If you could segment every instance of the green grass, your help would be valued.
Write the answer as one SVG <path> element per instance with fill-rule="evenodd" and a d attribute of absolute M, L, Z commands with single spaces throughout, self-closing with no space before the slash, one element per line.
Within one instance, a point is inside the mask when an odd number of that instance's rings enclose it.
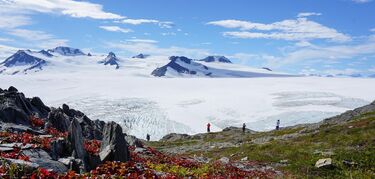
<path fill-rule="evenodd" d="M 274 164 L 282 160 L 288 160 L 288 165 L 277 168 L 288 173 L 297 178 L 375 178 L 375 113 L 368 113 L 358 117 L 350 122 L 340 125 L 322 125 L 317 132 L 313 132 L 288 140 L 272 140 L 264 144 L 254 144 L 250 143 L 237 147 L 218 149 L 217 148 L 203 152 L 190 152 L 189 155 L 202 154 L 207 157 L 218 159 L 224 156 L 228 157 L 233 155 L 232 160 L 238 160 L 244 157 L 248 157 L 249 159 L 270 164 Z M 316 154 L 315 151 L 332 151 L 335 155 L 327 156 L 333 159 L 334 169 L 319 169 L 314 166 L 316 161 L 321 158 L 328 158 L 320 153 Z M 283 130 L 260 133 L 246 136 L 244 139 L 250 141 L 256 137 L 267 136 L 279 136 L 296 133 L 304 128 L 293 128 Z M 345 166 L 343 160 L 353 161 L 357 164 L 352 167 Z M 184 142 L 180 141 L 173 145 L 179 144 L 188 145 L 187 141 Z M 228 140 L 229 136 L 226 136 L 218 141 Z M 212 142 L 217 141 L 214 137 L 212 140 L 204 140 Z"/>

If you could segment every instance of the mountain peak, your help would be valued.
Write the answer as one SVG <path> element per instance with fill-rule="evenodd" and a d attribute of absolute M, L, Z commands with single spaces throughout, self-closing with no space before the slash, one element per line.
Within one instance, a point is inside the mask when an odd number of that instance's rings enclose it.
<path fill-rule="evenodd" d="M 120 69 L 118 68 L 120 67 L 118 61 L 119 63 L 119 60 L 113 52 L 109 52 L 109 53 L 105 59 L 101 61 L 98 62 L 101 63 L 105 65 L 111 65 L 116 66 L 116 69 Z"/>
<path fill-rule="evenodd" d="M 111 52 L 110 51 L 107 57 L 112 57 L 116 58 L 116 57 L 115 53 Z"/>
<path fill-rule="evenodd" d="M 152 73 L 152 75 L 158 77 L 165 76 L 169 73 L 183 75 L 193 75 L 206 76 L 210 76 L 211 74 L 212 73 L 208 72 L 208 67 L 199 63 L 193 61 L 193 60 L 183 56 L 172 56 L 169 58 L 170 62 L 169 63 L 159 68 L 155 69 Z"/>
<path fill-rule="evenodd" d="M 4 68 L 0 71 L 2 72 L 6 71 L 11 68 L 14 67 L 20 66 L 24 66 L 27 68 L 22 71 L 26 72 L 34 69 L 38 69 L 41 70 L 44 65 L 46 65 L 47 62 L 44 60 L 40 58 L 34 56 L 30 54 L 32 52 L 28 50 L 18 50 L 16 53 L 9 57 L 4 61 L 1 63 L 0 64 L 0 68 Z M 19 72 L 20 71 L 15 71 L 11 74 L 15 74 Z"/>
<path fill-rule="evenodd" d="M 137 55 L 132 57 L 133 58 L 145 59 L 146 58 L 150 56 L 150 55 L 140 53 L 140 54 Z"/>
<path fill-rule="evenodd" d="M 200 60 L 200 61 L 209 62 L 215 62 L 228 63 L 232 63 L 229 59 L 224 56 L 209 56 L 205 58 Z"/>
<path fill-rule="evenodd" d="M 79 49 L 69 47 L 59 46 L 53 49 L 49 49 L 48 52 L 53 53 L 57 53 L 61 55 L 68 56 L 73 56 L 82 55 L 86 55 Z"/>

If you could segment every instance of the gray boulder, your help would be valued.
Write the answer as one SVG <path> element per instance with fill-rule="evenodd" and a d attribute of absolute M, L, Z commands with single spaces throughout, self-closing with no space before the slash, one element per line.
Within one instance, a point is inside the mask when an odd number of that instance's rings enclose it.
<path fill-rule="evenodd" d="M 183 134 L 171 133 L 166 135 L 161 139 L 159 140 L 162 141 L 171 141 L 184 140 L 189 139 L 192 137 L 187 134 Z"/>
<path fill-rule="evenodd" d="M 72 156 L 77 159 L 81 159 L 83 161 L 82 164 L 84 169 L 87 170 L 88 165 L 87 164 L 87 153 L 84 149 L 84 140 L 81 127 L 79 123 L 76 119 L 73 119 L 68 130 L 68 140 L 70 143 L 70 144 L 72 151 Z"/>
<path fill-rule="evenodd" d="M 64 132 L 68 131 L 69 125 L 70 127 L 70 121 L 69 117 L 65 114 L 61 108 L 55 109 L 53 108 L 51 112 L 49 113 L 48 117 L 48 121 L 51 125 L 51 127 L 53 127 L 60 131 L 60 132 Z"/>
<path fill-rule="evenodd" d="M 108 122 L 104 127 L 103 138 L 99 155 L 102 162 L 105 161 L 116 161 L 125 162 L 130 160 L 130 155 L 128 149 L 128 145 L 126 141 L 125 142 L 125 137 L 121 128 L 120 125 L 114 122 Z"/>
<path fill-rule="evenodd" d="M 332 160 L 331 158 L 323 158 L 325 159 L 320 159 L 316 162 L 315 167 L 320 168 L 329 168 L 333 167 Z"/>
<path fill-rule="evenodd" d="M 68 171 L 68 169 L 63 163 L 56 161 L 48 159 L 40 158 L 30 158 L 30 162 L 34 163 L 39 165 L 39 167 L 47 169 L 50 169 L 58 173 L 63 173 Z"/>
<path fill-rule="evenodd" d="M 136 137 L 131 135 L 126 135 L 125 133 L 125 139 L 129 146 L 141 147 L 142 148 L 144 146 L 141 140 Z"/>

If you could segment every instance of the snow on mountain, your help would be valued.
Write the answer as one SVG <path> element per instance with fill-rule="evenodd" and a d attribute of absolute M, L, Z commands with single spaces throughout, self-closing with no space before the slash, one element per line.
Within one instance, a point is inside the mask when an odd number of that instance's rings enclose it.
<path fill-rule="evenodd" d="M 72 56 L 87 55 L 84 53 L 79 49 L 68 47 L 64 47 L 60 46 L 58 47 L 57 47 L 53 49 L 49 49 L 48 52 L 53 53 L 57 53 L 61 55 L 68 56 Z"/>
<path fill-rule="evenodd" d="M 47 51 L 46 50 L 42 50 L 40 51 L 39 52 L 39 53 L 45 55 L 47 57 L 52 57 L 53 55 Z"/>
<path fill-rule="evenodd" d="M 32 55 L 32 52 L 29 50 L 19 50 L 14 54 L 1 63 L 0 64 L 0 73 L 5 74 L 16 74 L 21 72 L 22 73 L 26 73 L 30 71 L 39 71 L 43 69 L 41 68 L 47 64 L 47 62 L 46 61 L 42 59 Z"/>
<path fill-rule="evenodd" d="M 209 56 L 205 58 L 198 61 L 211 62 L 215 62 L 228 63 L 232 63 L 229 59 L 224 56 Z"/>
<path fill-rule="evenodd" d="M 119 60 L 113 52 L 110 52 L 107 57 L 104 60 L 97 62 L 105 65 L 115 66 L 117 70 L 118 68 L 119 70 L 119 66 L 120 68 L 118 61 L 119 63 Z"/>
<path fill-rule="evenodd" d="M 170 62 L 169 63 L 159 68 L 155 69 L 152 73 L 152 75 L 159 77 L 164 76 L 181 76 L 185 75 L 204 76 L 209 76 L 212 74 L 209 70 L 207 66 L 201 64 L 193 61 L 193 60 L 186 57 L 180 56 L 172 56 L 169 58 Z"/>
<path fill-rule="evenodd" d="M 240 78 L 263 77 L 289 77 L 294 75 L 292 75 L 274 72 L 271 72 L 265 69 L 257 69 L 245 66 L 229 63 L 216 63 L 200 61 L 195 61 L 186 57 L 172 56 L 169 63 L 163 66 L 156 69 L 152 72 L 152 75 L 158 77 L 225 77 Z"/>
<path fill-rule="evenodd" d="M 133 58 L 144 59 L 150 56 L 151 55 L 148 55 L 140 53 L 140 54 L 137 55 L 132 57 Z"/>

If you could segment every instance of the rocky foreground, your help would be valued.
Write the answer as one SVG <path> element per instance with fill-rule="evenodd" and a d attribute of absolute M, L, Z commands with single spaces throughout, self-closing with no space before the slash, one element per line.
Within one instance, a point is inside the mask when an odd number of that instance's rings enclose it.
<path fill-rule="evenodd" d="M 0 171 L 0 178 L 122 178 L 179 178 L 183 177 L 198 178 L 271 178 L 287 176 L 286 174 L 261 162 L 253 161 L 231 161 L 224 159 L 208 162 L 199 157 L 180 154 L 174 154 L 164 153 L 144 144 L 141 140 L 123 133 L 121 126 L 113 122 L 106 123 L 102 121 L 89 119 L 85 114 L 66 105 L 58 108 L 47 107 L 39 97 L 27 98 L 13 86 L 6 89 L 0 89 L 0 158 L 1 162 Z"/>

